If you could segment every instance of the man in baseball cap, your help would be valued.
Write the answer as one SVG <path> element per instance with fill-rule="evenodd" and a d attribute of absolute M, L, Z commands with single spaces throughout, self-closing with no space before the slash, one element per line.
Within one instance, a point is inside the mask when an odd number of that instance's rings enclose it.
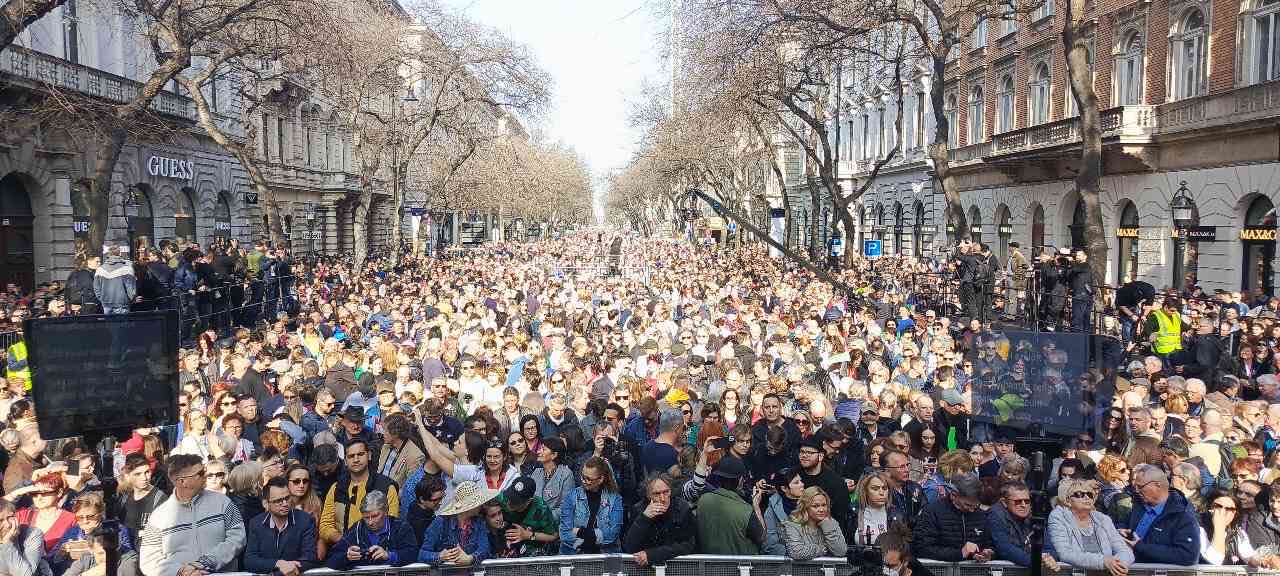
<path fill-rule="evenodd" d="M 550 507 L 542 497 L 536 494 L 536 483 L 532 477 L 522 476 L 512 482 L 498 497 L 506 527 L 505 534 L 506 543 L 514 556 L 531 556 L 554 555 L 558 549 L 555 545 L 558 540 L 558 522 Z"/>

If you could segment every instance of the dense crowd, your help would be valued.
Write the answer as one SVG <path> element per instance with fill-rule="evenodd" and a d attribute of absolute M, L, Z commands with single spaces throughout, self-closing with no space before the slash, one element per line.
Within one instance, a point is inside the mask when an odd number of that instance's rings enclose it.
<path fill-rule="evenodd" d="M 1126 323 L 1095 364 L 1073 367 L 1047 344 L 1039 367 L 991 326 L 921 302 L 913 275 L 961 266 L 982 247 L 961 247 L 949 263 L 896 258 L 865 260 L 837 274 L 857 291 L 845 293 L 768 257 L 757 245 L 719 252 L 675 242 L 628 240 L 619 258 L 624 265 L 583 266 L 604 261 L 612 238 L 594 233 L 561 240 L 486 246 L 461 256 L 380 258 L 355 271 L 341 259 L 317 263 L 295 277 L 284 251 L 214 247 L 141 255 L 141 268 L 177 270 L 159 293 L 208 292 L 208 316 L 224 313 L 223 325 L 245 324 L 222 335 L 197 323 L 180 357 L 179 424 L 138 429 L 123 443 L 88 446 L 78 439 L 42 440 L 27 373 L 11 364 L 0 402 L 4 498 L 0 502 L 0 571 L 12 575 L 192 576 L 237 570 L 292 576 L 308 569 L 425 563 L 467 566 L 493 558 L 628 552 L 641 565 L 657 565 L 682 554 L 777 555 L 800 559 L 851 555 L 868 549 L 898 576 L 929 574 L 919 559 L 988 561 L 1063 563 L 1122 576 L 1133 562 L 1239 564 L 1280 568 L 1280 494 L 1271 491 L 1280 439 L 1280 330 L 1274 301 L 1248 306 L 1230 293 L 1216 300 L 1186 299 L 1129 285 L 1109 304 Z M 1016 449 L 1019 430 L 986 412 L 994 404 L 1006 418 L 1039 391 L 1024 370 L 1050 380 L 1070 373 L 1080 420 L 1061 456 L 1039 468 Z M 180 277 L 184 268 L 245 277 L 236 305 L 214 306 L 225 286 Z M 158 301 L 107 290 L 95 300 L 107 313 Z M 994 366 L 1026 390 L 1003 390 L 998 403 L 980 400 Z M 1031 510 L 1042 493 L 1053 498 L 1042 543 L 1036 541 Z M 122 252 L 110 247 L 106 264 L 86 261 L 86 267 L 121 269 Z M 1007 301 L 1017 307 L 1027 294 L 1011 283 Z"/>

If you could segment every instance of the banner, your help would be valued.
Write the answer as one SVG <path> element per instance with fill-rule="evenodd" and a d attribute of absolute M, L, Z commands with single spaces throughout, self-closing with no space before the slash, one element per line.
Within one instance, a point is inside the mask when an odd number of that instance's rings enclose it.
<path fill-rule="evenodd" d="M 774 208 L 770 210 L 770 221 L 769 236 L 774 240 L 780 244 L 786 244 L 785 231 L 785 209 Z M 775 259 L 782 258 L 782 253 L 776 248 L 770 245 L 770 257 Z"/>
<path fill-rule="evenodd" d="M 975 356 L 965 359 L 973 364 L 972 389 L 972 416 L 974 420 L 1022 430 L 1037 424 L 1047 433 L 1072 434 L 1085 430 L 1085 415 L 1081 408 L 1085 383 L 1083 379 L 1090 367 L 1090 336 L 1086 334 L 1008 331 L 983 333 L 978 339 Z"/>

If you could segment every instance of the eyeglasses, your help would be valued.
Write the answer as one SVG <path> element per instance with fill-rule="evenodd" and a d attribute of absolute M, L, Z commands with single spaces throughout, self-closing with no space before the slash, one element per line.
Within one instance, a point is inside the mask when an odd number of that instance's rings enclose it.
<path fill-rule="evenodd" d="M 309 478 L 292 478 L 288 481 L 292 484 L 297 485 L 302 485 L 309 484 L 310 480 Z"/>
<path fill-rule="evenodd" d="M 76 520 L 81 522 L 96 521 L 100 520 L 100 514 L 82 514 L 84 515 L 76 514 Z"/>
<path fill-rule="evenodd" d="M 1010 504 L 1020 506 L 1029 505 L 1031 501 L 1030 498 L 1022 498 L 1020 499 L 1007 499 Z"/>
<path fill-rule="evenodd" d="M 276 505 L 285 504 L 289 502 L 290 497 L 287 495 L 279 498 L 268 500 L 267 503 L 271 505 Z"/>
<path fill-rule="evenodd" d="M 225 400 L 221 402 L 222 407 L 223 406 L 233 406 L 237 403 L 236 402 L 235 400 Z"/>
<path fill-rule="evenodd" d="M 818 455 L 822 452 L 818 452 L 820 451 L 809 449 L 804 450 L 800 450 L 799 453 L 801 455 L 811 456 Z"/>
<path fill-rule="evenodd" d="M 1072 498 L 1081 499 L 1086 499 L 1091 500 L 1095 498 L 1095 494 L 1091 492 L 1085 491 L 1078 491 L 1071 494 Z"/>
<path fill-rule="evenodd" d="M 299 397 L 295 394 L 285 394 L 281 397 L 286 401 L 296 400 Z"/>
<path fill-rule="evenodd" d="M 212 473 L 207 473 L 205 478 L 225 478 L 228 474 L 225 472 L 216 472 Z"/>

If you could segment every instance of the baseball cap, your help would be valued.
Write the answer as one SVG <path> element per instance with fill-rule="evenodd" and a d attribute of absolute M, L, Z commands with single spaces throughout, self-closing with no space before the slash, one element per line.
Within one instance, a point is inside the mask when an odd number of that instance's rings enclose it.
<path fill-rule="evenodd" d="M 535 482 L 531 477 L 525 476 L 521 476 L 515 480 L 503 491 L 503 495 L 508 503 L 518 506 L 528 502 L 533 498 L 536 492 L 536 486 Z"/>

